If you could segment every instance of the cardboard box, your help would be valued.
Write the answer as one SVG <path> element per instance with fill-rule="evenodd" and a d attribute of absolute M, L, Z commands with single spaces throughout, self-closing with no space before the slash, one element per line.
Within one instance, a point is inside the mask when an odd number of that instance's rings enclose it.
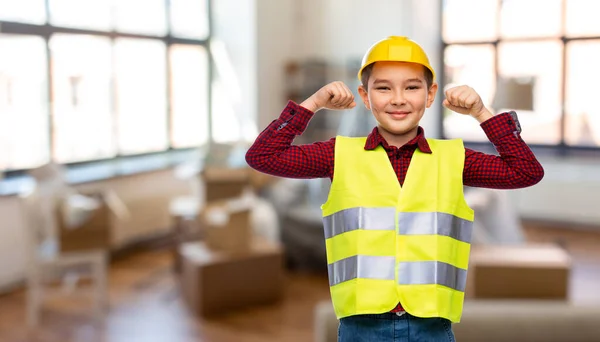
<path fill-rule="evenodd" d="M 183 296 L 193 312 L 200 316 L 207 317 L 242 309 L 257 305 L 273 303 L 281 299 L 283 292 L 283 255 L 281 246 L 262 240 L 253 240 L 250 250 L 244 254 L 231 254 L 210 250 L 204 242 L 194 242 L 183 244 L 180 249 L 183 266 L 180 280 Z"/>
<path fill-rule="evenodd" d="M 241 199 L 208 204 L 203 210 L 200 216 L 200 225 L 204 233 L 204 237 L 209 248 L 216 250 L 234 254 L 247 252 L 250 248 L 252 237 L 251 216 L 251 209 L 250 204 Z"/>
<path fill-rule="evenodd" d="M 64 215 L 64 202 L 59 204 L 56 216 L 57 220 L 60 249 L 61 252 L 85 251 L 98 249 L 103 250 L 110 250 L 112 240 L 111 233 L 111 216 L 112 212 L 101 195 L 93 196 L 98 200 L 99 206 L 89 212 L 87 217 L 84 222 L 76 226 L 70 226 L 66 221 Z"/>
<path fill-rule="evenodd" d="M 238 253 L 243 253 L 249 250 L 252 237 L 252 229 L 250 225 L 250 210 L 245 210 L 241 212 L 231 214 L 229 223 L 225 226 L 204 226 L 205 238 L 209 248 L 233 254 Z"/>
<path fill-rule="evenodd" d="M 253 200 L 253 196 L 243 196 L 232 200 L 209 203 L 203 208 L 199 217 L 201 230 L 203 231 L 205 240 L 209 248 L 230 253 L 242 253 L 248 250 L 250 247 L 253 232 L 250 218 Z"/>
<path fill-rule="evenodd" d="M 205 200 L 207 203 L 240 197 L 250 185 L 250 169 L 246 167 L 244 168 L 207 167 L 201 172 L 201 178 L 204 183 L 205 189 Z"/>
<path fill-rule="evenodd" d="M 472 250 L 468 276 L 467 297 L 480 298 L 517 298 L 540 299 L 567 299 L 568 295 L 569 280 L 571 265 L 571 259 L 565 250 L 558 246 L 543 244 L 526 244 L 513 246 L 474 246 Z"/>

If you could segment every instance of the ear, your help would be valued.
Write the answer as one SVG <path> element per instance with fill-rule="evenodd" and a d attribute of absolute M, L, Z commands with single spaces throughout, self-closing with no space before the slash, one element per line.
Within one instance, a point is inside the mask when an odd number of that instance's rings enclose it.
<path fill-rule="evenodd" d="M 371 109 L 368 97 L 368 93 L 365 89 L 363 85 L 359 85 L 358 90 L 359 95 L 360 95 L 367 110 L 371 110 Z"/>
<path fill-rule="evenodd" d="M 438 87 L 438 84 L 434 82 L 428 90 L 428 94 L 427 103 L 426 107 L 429 108 L 432 104 L 434 102 Z"/>

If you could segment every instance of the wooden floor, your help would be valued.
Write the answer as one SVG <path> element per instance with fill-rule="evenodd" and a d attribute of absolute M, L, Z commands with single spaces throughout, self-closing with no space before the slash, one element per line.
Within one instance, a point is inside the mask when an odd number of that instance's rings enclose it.
<path fill-rule="evenodd" d="M 177 279 L 172 270 L 172 255 L 170 249 L 143 252 L 112 264 L 110 272 L 110 305 L 108 317 L 101 323 L 95 322 L 91 310 L 92 303 L 86 298 L 60 299 L 46 303 L 41 326 L 35 331 L 28 331 L 24 323 L 25 312 L 24 308 L 25 294 L 21 291 L 0 297 L 0 342 L 45 342 L 90 341 L 115 342 L 128 341 L 159 342 L 218 341 L 222 342 L 237 341 L 312 341 L 312 312 L 316 303 L 330 298 L 326 275 L 287 274 L 284 300 L 279 304 L 243 311 L 209 320 L 196 319 L 188 311 L 179 294 Z"/>
<path fill-rule="evenodd" d="M 95 322 L 89 309 L 92 304 L 84 300 L 65 299 L 46 303 L 41 327 L 35 331 L 28 331 L 24 323 L 24 293 L 19 291 L 0 297 L 0 342 L 64 342 L 78 341 L 119 342 L 123 341 L 164 342 L 200 341 L 205 342 L 230 342 L 313 341 L 313 308 L 318 301 L 330 299 L 326 276 L 315 275 L 287 274 L 284 300 L 280 304 L 239 312 L 211 320 L 199 320 L 189 313 L 179 294 L 177 282 L 172 271 L 172 260 L 170 251 L 165 249 L 144 252 L 113 263 L 110 272 L 110 307 L 107 318 L 102 322 Z M 571 292 L 571 298 L 578 302 L 600 301 L 600 233 L 577 233 L 538 227 L 534 225 L 527 229 L 527 235 L 530 241 L 557 242 L 563 244 L 574 257 Z"/>

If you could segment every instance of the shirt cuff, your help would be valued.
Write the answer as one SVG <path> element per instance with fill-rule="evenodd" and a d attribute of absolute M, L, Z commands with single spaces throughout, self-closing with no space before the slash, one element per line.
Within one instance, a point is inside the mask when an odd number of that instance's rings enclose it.
<path fill-rule="evenodd" d="M 518 134 L 518 130 L 515 122 L 511 114 L 506 112 L 494 116 L 491 118 L 485 121 L 479 126 L 483 129 L 489 140 L 493 143 L 508 135 Z"/>
<path fill-rule="evenodd" d="M 280 118 L 282 126 L 291 125 L 302 133 L 305 129 L 312 118 L 315 113 L 301 106 L 293 101 L 288 101 L 287 105 L 282 112 Z"/>

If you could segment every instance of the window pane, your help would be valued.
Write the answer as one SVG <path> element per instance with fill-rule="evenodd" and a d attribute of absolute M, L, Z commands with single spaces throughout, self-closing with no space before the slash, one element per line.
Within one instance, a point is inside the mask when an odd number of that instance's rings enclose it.
<path fill-rule="evenodd" d="M 205 48 L 200 46 L 173 45 L 170 51 L 171 85 L 171 106 L 172 114 L 171 123 L 172 145 L 177 148 L 197 146 L 208 142 L 208 67 L 207 54 Z"/>
<path fill-rule="evenodd" d="M 45 42 L 41 37 L 0 35 L 0 100 L 0 169 L 21 169 L 34 167 L 49 161 L 49 129 L 47 105 L 47 60 Z"/>
<path fill-rule="evenodd" d="M 600 108 L 596 102 L 598 95 L 596 84 L 600 76 L 600 67 L 597 62 L 600 58 L 600 40 L 594 40 L 592 41 L 578 41 L 570 43 L 567 48 L 567 61 L 566 124 L 566 142 L 571 145 L 600 146 Z"/>
<path fill-rule="evenodd" d="M 466 46 L 454 45 L 445 49 L 445 62 L 444 60 L 446 79 L 445 88 L 461 85 L 468 85 L 474 88 L 480 95 L 487 107 L 491 104 L 495 85 L 495 73 L 494 69 L 495 59 L 494 47 L 491 45 L 482 45 Z M 487 139 L 478 122 L 469 116 L 456 113 L 444 108 L 444 132 L 447 137 L 456 138 L 462 138 L 468 141 L 486 141 Z"/>
<path fill-rule="evenodd" d="M 501 11 L 501 35 L 504 37 L 536 37 L 559 36 L 561 33 L 561 0 L 503 0 Z"/>
<path fill-rule="evenodd" d="M 171 31 L 174 36 L 199 39 L 205 39 L 208 35 L 209 31 L 208 22 L 208 11 L 207 0 L 171 0 Z"/>
<path fill-rule="evenodd" d="M 560 140 L 560 122 L 562 102 L 561 91 L 562 45 L 560 41 L 544 41 L 542 42 L 505 43 L 499 44 L 499 76 L 505 78 L 533 77 L 535 81 L 533 92 L 533 111 L 518 110 L 520 123 L 523 128 L 522 136 L 528 143 L 557 144 Z M 496 108 L 497 112 L 513 108 Z"/>
<path fill-rule="evenodd" d="M 45 0 L 0 0 L 0 20 L 20 22 L 36 24 L 42 24 L 46 23 L 46 17 Z"/>
<path fill-rule="evenodd" d="M 60 163 L 72 162 L 111 157 L 115 155 L 110 87 L 111 75 L 111 44 L 108 38 L 81 35 L 56 35 L 51 38 L 50 43 L 52 62 L 52 84 L 54 113 L 53 117 L 54 133 L 54 160 Z"/>
<path fill-rule="evenodd" d="M 68 27 L 87 29 L 107 30 L 111 30 L 111 1 L 101 0 L 89 0 L 85 1 L 79 0 L 49 0 L 50 12 L 50 22 L 54 25 Z"/>
<path fill-rule="evenodd" d="M 167 87 L 166 82 L 166 46 L 160 41 L 141 39 L 117 39 L 115 45 L 116 80 L 117 86 L 118 136 L 119 151 L 123 154 L 134 154 L 164 150 L 168 148 L 166 104 Z"/>
<path fill-rule="evenodd" d="M 587 36 L 594 35 L 596 36 L 600 35 L 600 22 L 598 19 L 598 13 L 600 13 L 600 1 L 596 0 L 566 0 L 566 31 L 568 36 Z"/>
<path fill-rule="evenodd" d="M 163 36 L 167 33 L 166 20 L 165 0 L 119 0 L 114 2 L 115 26 L 116 30 L 123 32 Z"/>
<path fill-rule="evenodd" d="M 491 0 L 483 1 L 481 0 L 444 0 L 443 5 L 443 39 L 448 42 L 471 41 L 478 41 L 495 40 L 497 37 L 496 16 L 497 10 L 497 0 Z M 468 15 L 468 20 L 465 20 L 465 13 L 478 13 L 475 15 Z"/>

